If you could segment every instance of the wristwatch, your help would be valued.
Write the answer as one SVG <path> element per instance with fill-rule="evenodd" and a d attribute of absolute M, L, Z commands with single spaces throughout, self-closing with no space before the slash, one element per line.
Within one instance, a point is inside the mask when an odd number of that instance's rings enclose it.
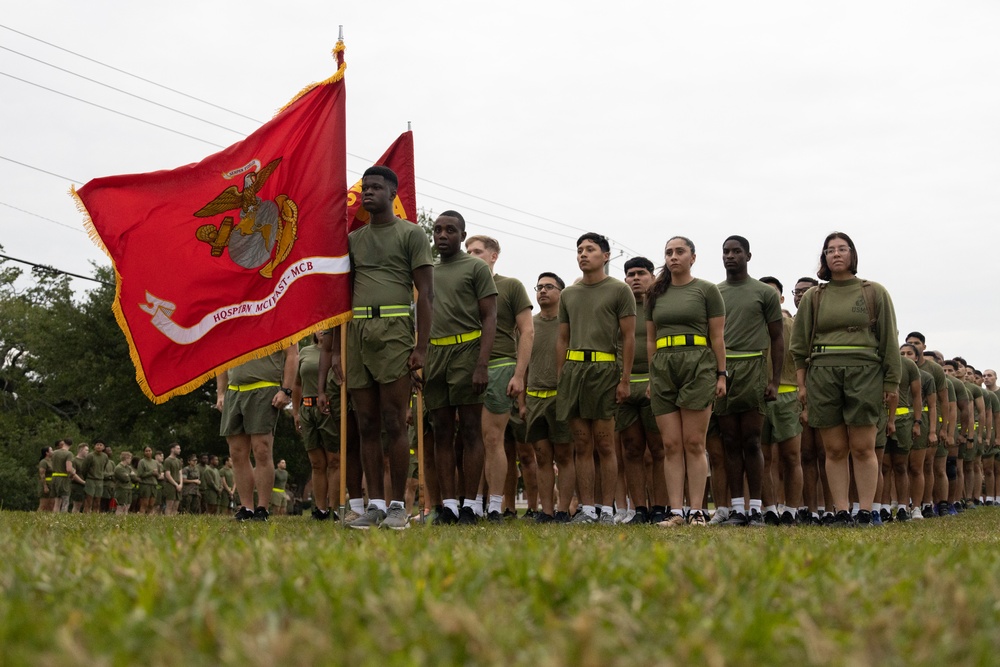
<path fill-rule="evenodd" d="M 729 374 L 728 370 L 718 370 L 717 373 L 717 377 L 724 377 L 728 379 L 730 377 Z"/>
<path fill-rule="evenodd" d="M 284 387 L 281 387 L 281 391 L 283 392 L 290 398 L 292 394 L 292 389 Z"/>

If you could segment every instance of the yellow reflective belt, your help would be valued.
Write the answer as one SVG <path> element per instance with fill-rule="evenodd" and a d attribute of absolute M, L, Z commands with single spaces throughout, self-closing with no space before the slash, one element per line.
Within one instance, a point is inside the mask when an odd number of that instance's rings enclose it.
<path fill-rule="evenodd" d="M 490 369 L 503 368 L 505 367 L 516 366 L 516 360 L 508 358 L 501 358 L 489 362 L 488 367 Z"/>
<path fill-rule="evenodd" d="M 279 493 L 284 493 L 285 491 L 285 489 L 272 488 L 272 492 Z"/>
<path fill-rule="evenodd" d="M 553 397 L 557 395 L 557 390 L 527 390 L 526 393 L 529 396 L 540 398 L 548 398 Z"/>
<path fill-rule="evenodd" d="M 384 305 L 382 306 L 357 306 L 352 309 L 353 316 L 360 319 L 397 317 L 406 317 L 410 316 L 410 305 Z"/>
<path fill-rule="evenodd" d="M 925 412 L 929 412 L 929 406 L 923 406 L 922 411 Z"/>
<path fill-rule="evenodd" d="M 68 473 L 53 473 L 52 476 L 55 477 L 67 477 L 69 476 Z"/>
<path fill-rule="evenodd" d="M 708 346 L 708 340 L 705 336 L 690 334 L 682 334 L 678 335 L 674 335 L 658 338 L 656 342 L 656 348 L 660 349 L 668 347 L 703 346 Z"/>
<path fill-rule="evenodd" d="M 902 407 L 900 407 L 895 410 L 895 413 L 897 416 L 902 415 L 909 414 L 913 412 L 912 408 Z"/>
<path fill-rule="evenodd" d="M 566 360 L 575 361 L 600 362 L 614 362 L 617 358 L 614 354 L 604 352 L 588 350 L 568 350 L 566 354 Z"/>
<path fill-rule="evenodd" d="M 733 359 L 754 358 L 763 356 L 763 352 L 731 352 L 727 351 L 725 355 L 727 359 Z"/>
<path fill-rule="evenodd" d="M 630 378 L 630 383 L 639 383 L 648 382 L 650 378 L 649 374 L 633 374 Z"/>
<path fill-rule="evenodd" d="M 795 392 L 797 391 L 797 385 L 780 384 L 778 389 L 778 393 L 781 394 Z"/>
<path fill-rule="evenodd" d="M 475 340 L 481 337 L 482 333 L 479 329 L 475 331 L 461 334 L 430 339 L 430 344 L 437 346 L 443 346 L 454 345 Z"/>
<path fill-rule="evenodd" d="M 838 345 L 837 345 L 818 345 L 813 347 L 814 352 L 836 351 L 849 350 L 875 350 L 876 348 L 869 346 Z"/>
<path fill-rule="evenodd" d="M 228 385 L 228 389 L 241 392 L 270 387 L 280 387 L 280 383 L 274 382 L 261 381 L 254 383 L 242 385 L 234 385 L 232 384 Z"/>

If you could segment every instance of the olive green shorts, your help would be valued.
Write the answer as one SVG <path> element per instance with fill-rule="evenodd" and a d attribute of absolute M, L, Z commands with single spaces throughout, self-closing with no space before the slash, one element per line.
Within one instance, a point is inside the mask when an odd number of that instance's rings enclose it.
<path fill-rule="evenodd" d="M 118 506 L 127 506 L 131 504 L 132 500 L 132 488 L 127 488 L 125 489 L 116 489 L 114 492 L 114 497 Z"/>
<path fill-rule="evenodd" d="M 284 490 L 280 491 L 273 489 L 270 503 L 271 507 L 280 508 L 287 507 L 287 495 Z"/>
<path fill-rule="evenodd" d="M 68 477 L 56 477 L 54 476 L 50 484 L 50 496 L 53 498 L 62 498 L 69 497 L 70 493 L 70 481 Z"/>
<path fill-rule="evenodd" d="M 144 499 L 155 498 L 157 494 L 157 486 L 154 484 L 139 484 L 139 498 Z"/>
<path fill-rule="evenodd" d="M 69 495 L 70 500 L 74 502 L 82 502 L 86 496 L 85 489 L 85 485 L 73 482 L 69 482 L 70 486 Z"/>
<path fill-rule="evenodd" d="M 321 448 L 329 452 L 339 452 L 339 446 L 340 398 L 334 403 L 330 402 L 330 414 L 322 414 L 318 407 L 301 406 L 299 412 L 300 432 L 306 452 Z"/>
<path fill-rule="evenodd" d="M 913 448 L 913 444 L 912 430 L 914 421 L 914 417 L 912 412 L 904 414 L 896 415 L 896 428 L 895 433 L 892 439 L 887 442 L 891 452 L 908 452 Z"/>
<path fill-rule="evenodd" d="M 54 497 L 52 493 L 52 479 L 48 479 L 45 483 L 40 482 L 37 487 L 38 492 L 40 499 L 46 499 Z M 46 492 L 46 488 L 48 489 Z"/>
<path fill-rule="evenodd" d="M 467 342 L 443 346 L 429 345 L 425 370 L 425 383 L 423 391 L 425 406 L 431 411 L 451 406 L 483 404 L 484 396 L 475 392 L 473 388 L 473 377 L 480 353 L 480 338 Z"/>
<path fill-rule="evenodd" d="M 103 485 L 103 489 L 101 497 L 105 499 L 110 499 L 114 494 L 115 490 L 114 481 L 105 479 Z"/>
<path fill-rule="evenodd" d="M 220 510 L 226 510 L 230 507 L 232 500 L 232 494 L 225 491 L 219 492 L 219 497 L 218 506 Z"/>
<path fill-rule="evenodd" d="M 225 394 L 219 434 L 224 437 L 232 435 L 273 433 L 275 428 L 279 411 L 271 405 L 275 395 L 279 388 L 275 387 L 265 387 L 246 391 L 239 391 L 228 388 Z"/>
<path fill-rule="evenodd" d="M 558 385 L 556 401 L 557 418 L 568 423 L 570 419 L 577 418 L 588 420 L 606 420 L 614 418 L 616 409 L 615 393 L 621 374 L 618 365 L 612 362 L 603 362 L 571 361 L 567 360 L 563 365 Z"/>
<path fill-rule="evenodd" d="M 921 415 L 921 425 L 920 436 L 913 440 L 911 451 L 920 451 L 926 449 L 928 446 L 929 431 L 928 427 L 929 421 L 929 413 L 924 411 Z"/>
<path fill-rule="evenodd" d="M 104 491 L 104 481 L 91 479 L 87 478 L 85 486 L 85 495 L 89 497 L 101 498 Z"/>
<path fill-rule="evenodd" d="M 377 318 L 353 319 L 348 323 L 347 338 L 347 385 L 349 389 L 360 389 L 369 388 L 376 384 L 389 384 L 407 375 L 409 371 L 408 360 L 415 346 L 413 327 L 413 323 L 410 317 Z"/>
<path fill-rule="evenodd" d="M 814 365 L 809 368 L 806 377 L 809 425 L 815 428 L 830 428 L 844 424 L 851 426 L 869 426 L 878 424 L 885 413 L 883 398 L 883 374 L 880 364 L 866 364 L 855 366 L 826 366 Z"/>
<path fill-rule="evenodd" d="M 876 449 L 882 449 L 886 447 L 888 440 L 886 430 L 889 418 L 887 412 L 884 407 L 879 414 L 876 426 Z"/>
<path fill-rule="evenodd" d="M 163 500 L 168 501 L 176 501 L 180 499 L 180 494 L 175 485 L 172 484 L 165 480 L 161 487 Z"/>
<path fill-rule="evenodd" d="M 489 366 L 489 383 L 484 394 L 484 408 L 494 414 L 502 414 L 511 412 L 516 406 L 516 400 L 507 395 L 507 387 L 516 369 L 516 360 L 509 358 L 490 359 Z"/>
<path fill-rule="evenodd" d="M 726 396 L 715 399 L 714 413 L 721 416 L 734 415 L 756 410 L 761 415 L 766 414 L 764 395 L 767 385 L 766 357 L 762 354 L 758 356 L 742 358 L 736 357 L 727 357 L 726 363 L 729 374 Z"/>
<path fill-rule="evenodd" d="M 527 443 L 527 424 L 526 419 L 521 418 L 518 410 L 515 408 L 510 414 L 504 437 L 512 439 L 515 443 Z"/>
<path fill-rule="evenodd" d="M 960 455 L 963 461 L 973 461 L 975 457 L 976 453 L 976 446 L 974 442 L 968 442 L 961 448 Z"/>
<path fill-rule="evenodd" d="M 208 489 L 206 488 L 203 492 L 203 496 L 204 504 L 211 507 L 219 505 L 219 492 L 212 489 Z"/>
<path fill-rule="evenodd" d="M 765 404 L 765 418 L 762 431 L 762 442 L 766 444 L 774 444 L 784 442 L 802 433 L 802 425 L 799 418 L 801 413 L 801 404 L 798 399 L 797 390 L 783 393 L 779 393 L 776 400 Z"/>
<path fill-rule="evenodd" d="M 650 364 L 650 390 L 652 411 L 655 416 L 674 412 L 681 408 L 692 410 L 703 410 L 711 406 L 715 396 L 717 364 L 714 353 L 710 348 L 702 346 L 666 348 L 657 351 Z"/>
<path fill-rule="evenodd" d="M 526 441 L 534 443 L 543 440 L 562 444 L 569 443 L 571 439 L 567 422 L 557 418 L 557 396 L 541 398 L 528 395 L 526 399 L 527 412 L 526 423 Z"/>
<path fill-rule="evenodd" d="M 660 434 L 652 410 L 651 401 L 647 394 L 649 386 L 649 376 L 645 374 L 632 374 L 630 381 L 630 395 L 627 400 L 618 405 L 617 410 L 615 428 L 617 433 L 623 431 L 637 422 L 641 421 L 643 428 L 647 434 Z"/>

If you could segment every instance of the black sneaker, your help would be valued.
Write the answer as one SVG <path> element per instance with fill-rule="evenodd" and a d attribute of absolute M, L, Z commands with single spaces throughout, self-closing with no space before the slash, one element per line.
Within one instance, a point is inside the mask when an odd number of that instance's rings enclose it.
<path fill-rule="evenodd" d="M 872 512 L 867 510 L 859 510 L 855 518 L 855 524 L 859 527 L 869 527 L 874 526 Z"/>
<path fill-rule="evenodd" d="M 666 520 L 667 518 L 666 506 L 653 506 L 653 507 L 648 517 L 648 523 L 654 525 Z"/>
<path fill-rule="evenodd" d="M 550 523 L 556 521 L 555 516 L 547 514 L 543 512 L 535 512 L 534 515 L 534 522 L 539 524 L 543 524 Z"/>
<path fill-rule="evenodd" d="M 900 506 L 897 510 L 895 517 L 895 520 L 899 522 L 904 522 L 909 521 L 910 517 L 908 512 L 904 507 Z"/>
<path fill-rule="evenodd" d="M 747 517 L 747 527 L 765 527 L 765 519 L 759 511 L 755 510 L 752 510 Z M 777 519 L 777 515 L 775 513 L 775 519 Z M 770 525 L 776 525 L 775 523 Z"/>
<path fill-rule="evenodd" d="M 493 523 L 501 523 L 505 521 L 505 515 L 501 515 L 500 511 L 492 511 L 487 514 L 486 521 Z"/>
<path fill-rule="evenodd" d="M 235 513 L 234 518 L 237 521 L 245 521 L 250 520 L 254 518 L 254 512 L 245 506 L 241 506 L 237 512 Z"/>
<path fill-rule="evenodd" d="M 502 516 L 503 520 L 511 521 L 512 520 L 516 520 L 518 517 L 516 510 L 513 510 L 509 508 L 503 512 Z"/>
<path fill-rule="evenodd" d="M 811 512 L 806 508 L 802 508 L 797 510 L 796 515 L 797 522 L 801 524 L 808 524 L 811 516 Z"/>
<path fill-rule="evenodd" d="M 475 513 L 473 507 L 463 506 L 460 510 L 457 523 L 460 525 L 474 525 L 478 522 L 478 518 Z"/>
<path fill-rule="evenodd" d="M 436 515 L 432 522 L 434 526 L 454 525 L 458 523 L 458 518 L 450 508 L 441 506 L 436 509 Z"/>
<path fill-rule="evenodd" d="M 746 514 L 740 512 L 730 511 L 729 518 L 722 522 L 721 526 L 732 527 L 744 527 L 748 525 L 749 521 Z"/>
<path fill-rule="evenodd" d="M 783 526 L 794 526 L 797 522 L 796 515 L 789 510 L 784 510 L 781 514 L 779 522 Z"/>
<path fill-rule="evenodd" d="M 317 508 L 313 508 L 312 513 L 312 519 L 319 521 L 329 520 L 331 517 L 331 510 L 322 510 Z"/>
<path fill-rule="evenodd" d="M 567 524 L 571 522 L 571 518 L 568 512 L 564 511 L 556 511 L 553 516 L 553 521 L 557 523 L 562 523 Z"/>
<path fill-rule="evenodd" d="M 252 520 L 255 521 L 260 521 L 264 522 L 268 521 L 269 513 L 267 509 L 261 506 L 262 507 L 258 507 L 254 510 Z"/>
<path fill-rule="evenodd" d="M 832 513 L 824 513 L 820 521 L 821 525 L 830 526 L 835 525 L 837 522 L 836 515 Z"/>
<path fill-rule="evenodd" d="M 804 523 L 805 525 L 816 526 L 821 526 L 824 524 L 818 516 L 814 515 L 810 512 L 808 512 L 807 517 Z"/>
<path fill-rule="evenodd" d="M 535 521 L 540 512 L 537 512 L 533 509 L 529 508 L 520 518 L 526 521 Z"/>
<path fill-rule="evenodd" d="M 832 520 L 828 525 L 835 527 L 852 527 L 855 525 L 855 521 L 848 511 L 844 510 L 840 510 L 834 515 Z M 870 512 L 869 514 L 869 520 L 870 518 Z"/>
<path fill-rule="evenodd" d="M 763 514 L 763 523 L 768 526 L 777 526 L 781 524 L 781 520 L 778 514 L 775 511 L 769 510 Z"/>
<path fill-rule="evenodd" d="M 882 523 L 887 523 L 893 521 L 892 515 L 890 510 L 884 507 L 880 509 L 879 513 Z"/>
<path fill-rule="evenodd" d="M 637 507 L 632 518 L 625 522 L 626 525 L 634 526 L 639 525 L 644 525 L 649 523 L 649 515 L 645 507 Z"/>

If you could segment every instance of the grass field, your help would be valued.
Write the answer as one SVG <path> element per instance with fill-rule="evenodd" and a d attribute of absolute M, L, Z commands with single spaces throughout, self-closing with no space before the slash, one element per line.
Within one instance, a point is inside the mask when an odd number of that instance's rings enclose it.
<path fill-rule="evenodd" d="M 556 665 L 723 664 L 996 664 L 1000 656 L 1000 510 L 982 508 L 957 517 L 869 529 L 679 529 L 508 524 L 467 528 L 415 528 L 405 532 L 353 531 L 295 516 L 249 525 L 218 517 L 127 517 L 0 513 L 0 665 L 75 665 L 552 664 Z"/>

